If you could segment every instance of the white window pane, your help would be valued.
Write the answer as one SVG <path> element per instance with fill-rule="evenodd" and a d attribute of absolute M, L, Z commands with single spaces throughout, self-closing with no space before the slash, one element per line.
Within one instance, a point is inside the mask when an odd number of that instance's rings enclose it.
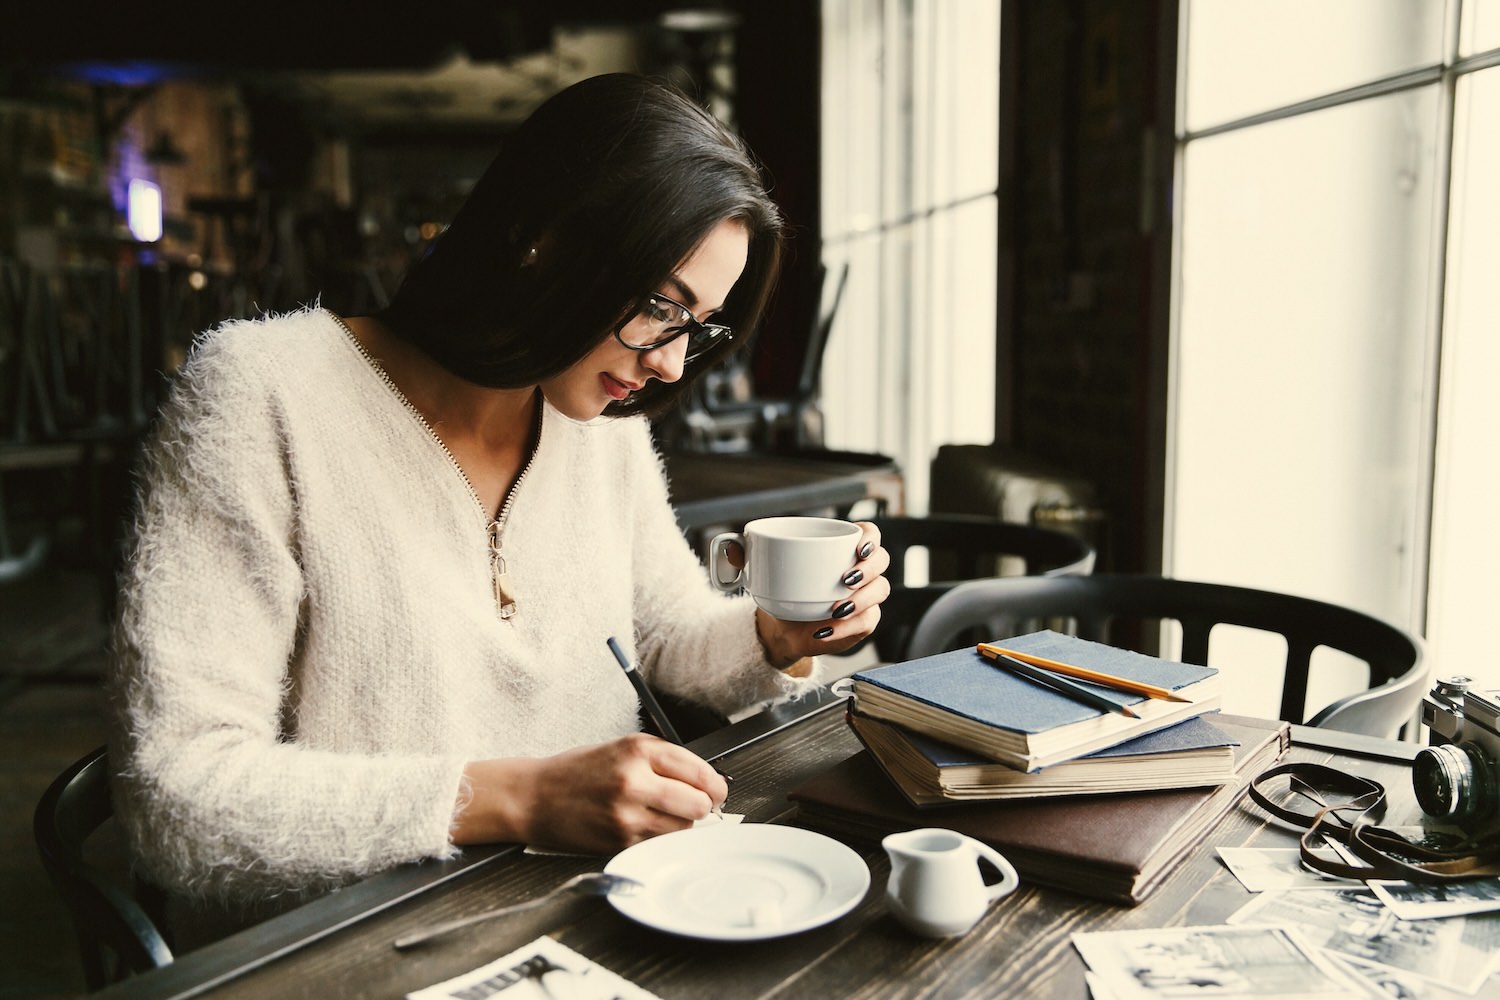
<path fill-rule="evenodd" d="M 1460 54 L 1465 56 L 1500 48 L 1500 0 L 1464 0 L 1460 44 Z"/>
<path fill-rule="evenodd" d="M 1184 4 L 1187 43 L 1185 124 L 1189 132 L 1342 89 L 1405 70 L 1440 62 L 1444 3 L 1431 0 L 1190 0 Z"/>
<path fill-rule="evenodd" d="M 882 25 L 882 46 L 879 65 L 881 108 L 881 222 L 898 223 L 910 217 L 913 207 L 912 162 L 914 151 L 913 137 L 915 108 L 912 91 L 915 54 L 911 42 L 913 35 L 911 0 L 884 0 Z"/>
<path fill-rule="evenodd" d="M 825 444 L 832 449 L 883 453 L 895 458 L 920 491 L 922 471 L 913 466 L 909 438 L 912 400 L 923 389 L 910 375 L 908 357 L 913 324 L 911 318 L 911 226 L 905 226 L 850 241 L 824 257 L 832 273 L 845 259 L 850 264 L 848 283 L 826 348 L 821 389 L 825 426 Z"/>
<path fill-rule="evenodd" d="M 988 444 L 994 440 L 997 240 L 998 207 L 993 194 L 933 217 L 930 224 L 932 253 L 925 259 L 925 306 L 914 334 L 930 388 L 928 438 L 939 443 Z"/>
<path fill-rule="evenodd" d="M 879 387 L 884 383 L 882 357 L 885 347 L 881 326 L 881 242 L 874 235 L 867 235 L 838 246 L 837 253 L 824 254 L 831 276 L 847 261 L 849 268 L 847 283 L 825 350 L 820 402 L 824 411 L 826 442 L 830 447 L 853 451 L 876 452 L 882 449 L 880 430 L 874 418 L 869 400 L 879 397 Z"/>
<path fill-rule="evenodd" d="M 1418 466 L 1423 422 L 1423 347 L 1429 320 L 1436 90 L 1427 88 L 1195 141 L 1185 149 L 1181 290 L 1176 366 L 1175 463 L 1170 564 L 1173 575 L 1287 591 L 1348 605 L 1402 624 L 1409 621 L 1416 569 L 1411 562 L 1424 474 Z"/>
<path fill-rule="evenodd" d="M 825 0 L 823 8 L 823 35 L 834 42 L 823 46 L 822 95 L 822 119 L 825 124 L 825 139 L 821 147 L 822 226 L 825 240 L 835 240 L 852 233 L 869 232 L 879 224 L 881 213 L 882 116 L 880 0 Z"/>
<path fill-rule="evenodd" d="M 925 511 L 930 460 L 941 443 L 993 440 L 999 84 L 999 6 L 992 0 L 823 0 L 823 260 L 832 268 L 850 262 L 849 284 L 827 348 L 822 386 L 826 446 L 894 456 L 904 471 L 907 509 L 917 514 Z"/>
<path fill-rule="evenodd" d="M 920 36 L 930 42 L 917 50 L 919 90 L 923 80 L 930 97 L 918 119 L 915 150 L 919 167 L 915 208 L 922 210 L 995 191 L 998 183 L 999 145 L 999 4 L 991 0 L 945 0 L 920 7 L 924 22 Z"/>
<path fill-rule="evenodd" d="M 1454 188 L 1450 216 L 1450 245 L 1433 524 L 1428 626 L 1428 655 L 1436 674 L 1466 674 L 1500 688 L 1500 663 L 1494 657 L 1495 573 L 1500 564 L 1500 527 L 1495 518 L 1500 505 L 1500 393 L 1500 339 L 1496 335 L 1496 317 L 1500 315 L 1500 136 L 1490 124 L 1500 119 L 1500 69 L 1491 69 L 1459 79 L 1455 120 Z"/>

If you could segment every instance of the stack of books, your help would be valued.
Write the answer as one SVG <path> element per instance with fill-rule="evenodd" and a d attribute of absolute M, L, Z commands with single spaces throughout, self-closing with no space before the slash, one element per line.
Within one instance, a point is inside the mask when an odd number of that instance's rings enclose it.
<path fill-rule="evenodd" d="M 1165 660 L 1046 630 L 990 644 L 866 670 L 852 675 L 855 712 L 970 751 L 1022 772 L 1034 772 L 1216 710 L 1220 703 L 1219 677 L 1213 668 Z M 1082 672 L 1096 678 L 1110 678 L 1109 686 L 1075 681 Z"/>
<path fill-rule="evenodd" d="M 1198 717 L 1037 771 L 1025 772 L 929 737 L 849 711 L 848 723 L 902 794 L 915 806 L 926 807 L 967 801 L 1113 793 L 1222 784 L 1234 780 L 1236 739 L 1210 721 Z"/>
<path fill-rule="evenodd" d="M 1126 903 L 1138 903 L 1237 800 L 1249 778 L 1275 760 L 1288 744 L 1289 728 L 1281 723 L 1221 715 L 1218 673 L 1213 668 L 1173 662 L 1045 630 L 997 642 L 855 673 L 848 721 L 866 750 L 791 792 L 804 822 L 833 832 L 873 838 L 920 826 L 948 827 L 981 839 L 1007 855 L 1024 879 Z"/>

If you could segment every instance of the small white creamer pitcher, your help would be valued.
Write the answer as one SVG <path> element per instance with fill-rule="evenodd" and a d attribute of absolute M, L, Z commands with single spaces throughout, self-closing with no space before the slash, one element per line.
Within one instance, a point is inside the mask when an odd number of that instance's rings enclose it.
<path fill-rule="evenodd" d="M 1005 857 L 985 844 L 948 829 L 924 828 L 886 836 L 881 843 L 890 858 L 891 870 L 885 898 L 892 914 L 913 932 L 927 937 L 940 938 L 963 934 L 978 921 L 990 904 L 1018 888 L 1018 875 Z M 985 886 L 978 864 L 981 857 L 991 862 L 1003 876 L 997 884 Z"/>

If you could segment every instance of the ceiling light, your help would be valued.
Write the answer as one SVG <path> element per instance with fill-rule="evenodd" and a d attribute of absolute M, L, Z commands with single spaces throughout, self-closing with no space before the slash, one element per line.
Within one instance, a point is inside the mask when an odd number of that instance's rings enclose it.
<path fill-rule="evenodd" d="M 714 7 L 694 7 L 666 11 L 661 14 L 658 22 L 662 28 L 676 31 L 696 33 L 730 31 L 739 26 L 739 16 L 731 11 Z"/>

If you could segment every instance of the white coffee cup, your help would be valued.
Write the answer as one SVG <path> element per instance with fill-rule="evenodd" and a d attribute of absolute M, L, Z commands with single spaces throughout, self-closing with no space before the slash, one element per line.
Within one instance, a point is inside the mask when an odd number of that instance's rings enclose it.
<path fill-rule="evenodd" d="M 775 618 L 788 621 L 817 621 L 831 618 L 834 607 L 848 597 L 851 589 L 841 581 L 854 565 L 861 528 L 853 522 L 831 518 L 798 516 L 763 518 L 746 523 L 743 532 L 720 533 L 711 540 L 708 559 L 714 584 L 723 591 L 748 590 L 757 605 Z M 743 568 L 730 577 L 725 572 L 735 570 L 724 555 L 731 542 L 741 545 L 745 559 Z"/>

